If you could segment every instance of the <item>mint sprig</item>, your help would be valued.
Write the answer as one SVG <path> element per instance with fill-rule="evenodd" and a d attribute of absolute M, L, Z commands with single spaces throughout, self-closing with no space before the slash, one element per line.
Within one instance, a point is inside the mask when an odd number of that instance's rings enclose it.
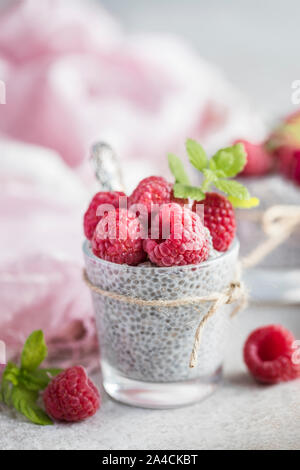
<path fill-rule="evenodd" d="M 169 167 L 171 171 L 175 178 L 176 183 L 178 183 L 186 185 L 190 185 L 189 177 L 188 176 L 185 171 L 184 166 L 180 159 L 180 158 L 175 155 L 169 153 L 168 157 Z"/>
<path fill-rule="evenodd" d="M 192 186 L 185 172 L 184 167 L 180 159 L 171 153 L 168 157 L 170 169 L 175 178 L 175 182 L 173 189 L 175 197 L 182 198 L 189 198 L 198 201 L 205 199 L 205 193 L 211 190 L 213 185 L 220 191 L 224 192 L 235 207 L 239 207 L 250 208 L 258 205 L 259 201 L 257 198 L 252 198 L 247 188 L 242 184 L 232 179 L 242 171 L 246 163 L 246 153 L 243 144 L 239 143 L 229 147 L 223 148 L 218 151 L 209 159 L 201 145 L 192 139 L 186 140 L 186 149 L 190 162 L 203 176 L 201 187 Z"/>
<path fill-rule="evenodd" d="M 36 424 L 43 425 L 52 425 L 53 423 L 47 414 L 36 404 L 38 397 L 38 391 L 31 391 L 27 389 L 23 386 L 13 386 L 11 393 L 11 403 L 15 409 L 26 417 L 32 422 Z"/>
<path fill-rule="evenodd" d="M 208 161 L 207 156 L 204 150 L 200 144 L 195 141 L 191 139 L 187 139 L 186 144 L 186 148 L 189 158 L 190 162 L 194 167 L 200 171 L 203 171 L 207 166 Z"/>
<path fill-rule="evenodd" d="M 24 345 L 21 357 L 21 368 L 28 371 L 32 371 L 36 369 L 44 360 L 47 356 L 47 347 L 45 343 L 43 332 L 40 330 L 33 332 L 27 339 Z"/>
<path fill-rule="evenodd" d="M 47 368 L 39 368 L 39 365 L 43 362 L 47 355 L 47 348 L 42 330 L 37 330 L 30 335 L 25 342 L 21 356 L 21 364 L 19 368 L 14 362 L 8 362 L 2 376 L 0 395 L 0 400 L 8 406 L 13 407 L 19 412 L 28 418 L 31 422 L 41 425 L 52 425 L 52 421 L 37 403 L 39 396 L 41 390 L 45 389 L 54 376 L 61 372 L 61 369 Z"/>

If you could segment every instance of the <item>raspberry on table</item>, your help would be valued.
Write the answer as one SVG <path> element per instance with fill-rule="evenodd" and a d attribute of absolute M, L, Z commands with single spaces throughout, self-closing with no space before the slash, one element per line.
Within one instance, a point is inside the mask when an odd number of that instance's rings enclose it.
<path fill-rule="evenodd" d="M 100 406 L 100 395 L 98 390 L 91 380 L 87 376 L 85 369 L 81 366 L 76 366 L 67 369 L 54 377 L 45 390 L 43 394 L 43 398 L 46 411 L 51 417 L 57 420 L 70 422 L 74 422 L 82 420 L 94 415 Z"/>
<path fill-rule="evenodd" d="M 258 381 L 271 384 L 287 381 L 300 377 L 300 364 L 293 363 L 293 355 L 295 351 L 293 345 L 295 338 L 291 332 L 280 325 L 269 325 L 257 329 L 250 334 L 244 346 L 244 360 L 250 372 L 254 377 Z"/>
<path fill-rule="evenodd" d="M 188 201 L 185 199 L 180 199 L 176 198 L 175 199 L 172 188 L 174 186 L 162 177 L 156 176 L 151 176 L 142 180 L 129 198 L 129 207 L 134 204 L 144 204 L 147 208 L 149 214 L 153 204 L 160 205 L 164 203 L 175 202 L 182 204 L 186 204 Z"/>
<path fill-rule="evenodd" d="M 247 155 L 247 161 L 241 175 L 246 176 L 259 176 L 264 175 L 268 173 L 273 169 L 274 165 L 274 159 L 271 153 L 267 151 L 263 144 L 254 144 L 246 140 L 241 139 L 235 141 L 234 144 L 240 143 L 243 144 L 245 150 Z"/>
<path fill-rule="evenodd" d="M 105 204 L 110 204 L 117 209 L 119 206 L 119 198 L 127 196 L 122 192 L 97 192 L 90 203 L 88 208 L 84 215 L 84 232 L 87 239 L 91 240 L 93 236 L 95 228 L 102 217 L 97 215 L 97 210 L 100 205 Z"/>
<path fill-rule="evenodd" d="M 225 197 L 216 193 L 206 193 L 206 197 L 202 203 L 204 203 L 204 225 L 209 229 L 212 239 L 214 249 L 221 252 L 227 251 L 231 244 L 235 236 L 236 230 L 236 223 L 234 210 L 230 201 Z M 192 210 L 196 213 L 196 206 L 199 202 L 195 201 L 193 205 Z"/>
<path fill-rule="evenodd" d="M 143 243 L 142 239 L 144 235 L 142 226 L 137 218 L 129 211 L 125 209 L 117 209 L 106 214 L 97 225 L 92 240 L 92 249 L 94 254 L 98 257 L 107 261 L 119 264 L 137 265 L 146 260 L 146 254 L 143 248 Z"/>
<path fill-rule="evenodd" d="M 161 205 L 160 209 L 154 220 L 153 226 L 157 228 L 157 239 L 154 238 L 152 226 L 151 234 L 153 238 L 144 240 L 144 248 L 148 255 L 151 262 L 159 266 L 165 266 L 163 267 L 178 265 L 199 264 L 207 259 L 209 255 L 209 242 L 207 234 L 199 216 L 190 210 L 175 203 L 171 203 Z"/>

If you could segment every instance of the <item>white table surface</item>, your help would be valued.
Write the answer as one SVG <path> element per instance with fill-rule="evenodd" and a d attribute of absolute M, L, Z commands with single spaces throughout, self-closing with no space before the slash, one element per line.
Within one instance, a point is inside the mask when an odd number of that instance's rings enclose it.
<path fill-rule="evenodd" d="M 40 427 L 24 421 L 5 409 L 0 412 L 0 449 L 52 449 L 93 449 L 97 450 L 170 449 L 180 450 L 185 449 L 300 449 L 300 380 L 274 386 L 258 386 L 247 373 L 242 360 L 242 346 L 248 333 L 260 325 L 272 323 L 280 323 L 291 329 L 300 340 L 300 307 L 260 307 L 252 306 L 233 321 L 232 336 L 225 364 L 225 383 L 215 394 L 197 405 L 174 410 L 145 410 L 118 404 L 103 394 L 102 408 L 94 417 L 82 423 L 69 425 L 62 424 L 46 427 Z M 100 384 L 100 374 L 95 379 Z"/>

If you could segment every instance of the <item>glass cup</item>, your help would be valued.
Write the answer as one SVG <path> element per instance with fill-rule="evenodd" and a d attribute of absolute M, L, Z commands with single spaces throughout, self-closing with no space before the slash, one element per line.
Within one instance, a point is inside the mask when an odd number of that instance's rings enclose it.
<path fill-rule="evenodd" d="M 300 227 L 296 227 L 290 237 L 273 250 L 255 266 L 245 271 L 245 281 L 251 291 L 252 299 L 259 302 L 274 303 L 278 302 L 295 304 L 300 302 L 300 252 L 299 248 L 300 238 Z M 268 177 L 240 179 L 249 189 L 251 194 L 260 198 L 260 205 L 257 209 L 237 211 L 238 229 L 238 236 L 241 243 L 241 257 L 246 256 L 267 239 L 262 224 L 262 218 L 265 211 L 275 205 L 288 205 L 300 207 L 300 188 L 278 175 L 272 175 Z"/>
<path fill-rule="evenodd" d="M 200 321 L 211 306 L 210 302 L 204 303 L 165 307 L 138 305 L 104 296 L 92 290 L 101 355 L 101 364 L 104 388 L 111 397 L 126 404 L 149 408 L 171 408 L 197 402 L 214 391 L 222 379 L 222 364 L 229 330 L 231 305 L 222 306 L 206 323 L 198 353 L 198 362 L 195 368 L 189 368 L 189 361 L 194 342 L 195 332 Z M 152 300 L 160 299 L 167 300 L 181 299 L 192 296 L 206 296 L 214 292 L 223 291 L 230 283 L 235 275 L 239 249 L 239 244 L 236 239 L 230 249 L 225 253 L 198 265 L 178 266 L 164 268 L 145 265 L 133 266 L 115 264 L 98 258 L 92 253 L 89 242 L 85 242 L 83 247 L 87 274 L 90 281 L 101 289 L 130 297 Z"/>

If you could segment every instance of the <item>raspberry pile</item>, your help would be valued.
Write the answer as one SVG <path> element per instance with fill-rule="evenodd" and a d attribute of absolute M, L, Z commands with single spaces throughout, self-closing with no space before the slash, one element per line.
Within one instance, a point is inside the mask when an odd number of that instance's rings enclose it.
<path fill-rule="evenodd" d="M 93 198 L 84 216 L 84 233 L 91 242 L 93 253 L 99 258 L 115 263 L 135 266 L 148 260 L 156 266 L 174 266 L 192 264 L 198 264 L 208 259 L 210 252 L 211 239 L 215 250 L 223 252 L 229 248 L 234 238 L 236 228 L 234 210 L 228 199 L 216 193 L 207 193 L 205 199 L 201 203 L 204 207 L 204 220 L 198 215 L 196 202 L 190 204 L 188 199 L 174 197 L 173 185 L 162 177 L 152 176 L 142 180 L 128 198 L 121 192 L 99 192 Z M 122 206 L 127 201 L 128 208 L 118 208 L 122 197 Z M 109 210 L 109 203 L 112 210 Z"/>
<path fill-rule="evenodd" d="M 275 129 L 273 129 L 265 141 L 257 144 L 241 139 L 236 140 L 235 143 L 242 143 L 247 155 L 247 162 L 242 172 L 242 176 L 260 176 L 265 175 L 273 171 L 280 174 L 295 184 L 300 186 L 300 111 L 296 111 L 283 119 Z"/>
<path fill-rule="evenodd" d="M 100 406 L 100 398 L 99 391 L 93 383 L 87 376 L 85 369 L 81 366 L 76 366 L 67 369 L 54 377 L 43 393 L 43 399 L 46 411 L 52 418 L 60 421 L 75 422 L 80 421 L 94 415 Z"/>

